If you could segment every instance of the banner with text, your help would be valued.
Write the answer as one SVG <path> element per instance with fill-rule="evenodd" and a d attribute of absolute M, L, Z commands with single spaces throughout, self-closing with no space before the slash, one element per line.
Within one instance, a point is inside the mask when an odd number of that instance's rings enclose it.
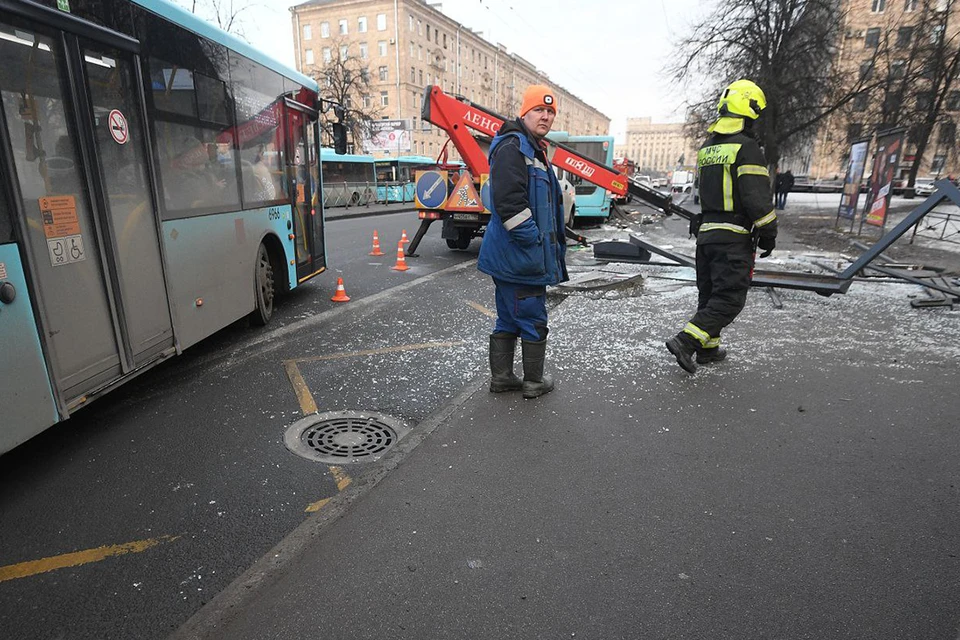
<path fill-rule="evenodd" d="M 388 153 L 397 154 L 411 152 L 411 135 L 407 120 L 380 120 L 371 122 L 370 129 L 370 137 L 364 140 L 363 148 L 366 153 Z"/>
<path fill-rule="evenodd" d="M 874 159 L 868 199 L 869 207 L 862 222 L 876 226 L 884 226 L 895 177 L 897 172 L 902 151 L 904 130 L 901 129 L 878 134 L 877 149 Z"/>
<path fill-rule="evenodd" d="M 848 165 L 843 184 L 843 189 L 838 214 L 840 218 L 854 219 L 856 215 L 860 189 L 865 167 L 870 140 L 866 139 L 854 142 L 851 146 Z"/>

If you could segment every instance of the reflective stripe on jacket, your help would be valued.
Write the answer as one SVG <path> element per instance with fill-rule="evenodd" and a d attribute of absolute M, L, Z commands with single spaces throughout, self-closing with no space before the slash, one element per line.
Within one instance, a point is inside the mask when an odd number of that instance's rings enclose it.
<path fill-rule="evenodd" d="M 699 195 L 703 217 L 698 236 L 698 244 L 742 241 L 749 238 L 754 231 L 760 236 L 775 237 L 777 232 L 776 216 L 772 203 L 769 174 L 764 155 L 755 139 L 747 131 L 741 130 L 734 133 L 714 133 L 698 151 Z"/>
<path fill-rule="evenodd" d="M 567 279 L 565 263 L 565 237 L 563 231 L 562 190 L 555 175 L 519 123 L 507 123 L 492 141 L 489 154 L 491 166 L 490 182 L 491 194 L 490 202 L 491 218 L 484 233 L 477 267 L 481 272 L 512 283 L 535 285 L 552 285 Z M 501 168 L 497 166 L 499 155 L 521 153 L 526 170 L 525 180 L 513 175 L 505 176 L 500 188 L 518 189 L 525 183 L 525 193 L 497 193 L 498 184 L 495 178 Z M 504 166 L 520 167 L 515 157 L 509 160 L 503 159 Z M 497 212 L 496 201 L 516 210 Z M 509 138 L 517 141 L 503 147 L 498 154 L 498 149 Z"/>

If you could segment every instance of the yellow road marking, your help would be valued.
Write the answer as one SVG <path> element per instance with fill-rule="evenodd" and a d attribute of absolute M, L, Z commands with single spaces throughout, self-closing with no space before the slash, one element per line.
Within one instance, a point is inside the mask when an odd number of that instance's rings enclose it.
<path fill-rule="evenodd" d="M 342 491 L 348 487 L 352 481 L 342 468 L 335 466 L 330 466 L 329 470 L 336 481 L 338 491 Z M 325 498 L 309 505 L 305 510 L 307 512 L 314 512 L 318 511 L 329 502 L 333 498 Z"/>
<path fill-rule="evenodd" d="M 321 356 L 315 356 L 285 360 L 283 364 L 298 400 L 303 416 L 318 412 L 318 407 L 300 371 L 298 363 L 323 361 L 365 356 L 434 348 L 446 348 L 464 345 L 465 341 L 421 343 L 376 349 L 337 353 Z M 341 467 L 333 466 L 329 468 L 337 484 L 338 491 L 342 491 L 353 482 Z M 317 512 L 333 498 L 324 498 L 307 506 L 305 512 Z"/>
<path fill-rule="evenodd" d="M 289 360 L 284 362 L 284 367 L 292 385 L 300 405 L 302 414 L 307 415 L 318 412 L 318 408 L 306 383 L 302 376 L 296 361 L 294 360 Z"/>
<path fill-rule="evenodd" d="M 476 302 L 468 301 L 467 304 L 476 310 L 490 317 L 495 318 L 497 317 L 497 313 L 491 310 Z"/>
<path fill-rule="evenodd" d="M 165 542 L 172 542 L 180 536 L 162 536 L 158 538 L 147 539 L 124 544 L 103 546 L 96 548 L 0 567 L 0 582 L 27 577 L 59 569 L 78 566 L 103 560 L 109 557 L 141 552 Z"/>

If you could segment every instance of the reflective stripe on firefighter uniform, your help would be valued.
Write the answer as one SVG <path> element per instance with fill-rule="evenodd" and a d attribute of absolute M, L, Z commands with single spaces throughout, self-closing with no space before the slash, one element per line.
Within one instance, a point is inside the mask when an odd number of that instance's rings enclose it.
<path fill-rule="evenodd" d="M 702 218 L 697 238 L 697 284 L 699 295 L 697 312 L 683 330 L 702 348 L 719 347 L 721 330 L 733 321 L 744 307 L 750 283 L 753 264 L 753 234 L 776 236 L 777 222 L 772 203 L 769 174 L 763 152 L 740 118 L 723 117 L 711 129 L 712 135 L 698 152 L 699 190 Z"/>

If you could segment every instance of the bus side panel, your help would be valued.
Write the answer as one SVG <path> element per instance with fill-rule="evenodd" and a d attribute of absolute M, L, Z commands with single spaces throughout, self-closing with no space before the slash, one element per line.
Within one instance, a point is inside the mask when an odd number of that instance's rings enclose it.
<path fill-rule="evenodd" d="M 0 343 L 3 347 L 0 357 L 0 408 L 2 414 L 0 421 L 0 454 L 7 451 L 59 421 L 59 417 L 45 363 L 17 244 L 0 245 L 0 283 L 10 283 L 15 289 L 15 299 L 9 304 L 0 303 Z"/>
<path fill-rule="evenodd" d="M 292 289 L 297 283 L 293 240 L 289 237 L 292 233 L 292 216 L 290 204 L 238 212 L 170 220 L 163 222 L 163 239 L 169 270 L 172 301 L 176 309 L 178 339 L 182 348 L 186 348 L 250 313 L 255 309 L 255 267 L 259 245 L 266 235 L 276 235 L 284 254 L 276 257 L 285 265 L 285 275 Z"/>

